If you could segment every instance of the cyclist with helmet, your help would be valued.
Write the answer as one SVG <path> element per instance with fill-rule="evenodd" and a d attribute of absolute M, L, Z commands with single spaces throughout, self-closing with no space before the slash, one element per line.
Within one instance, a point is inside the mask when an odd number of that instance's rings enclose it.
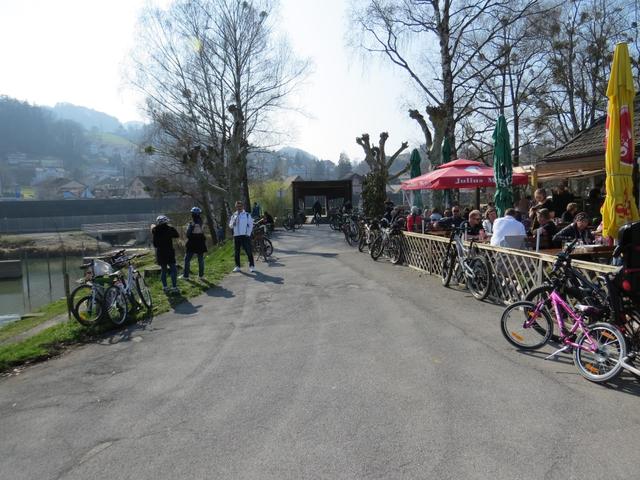
<path fill-rule="evenodd" d="M 156 220 L 156 223 L 151 226 L 153 240 L 153 244 L 156 250 L 156 261 L 161 269 L 161 281 L 165 292 L 175 293 L 179 291 L 177 287 L 177 274 L 175 254 L 173 243 L 173 238 L 179 238 L 179 233 L 175 228 L 169 225 L 170 219 L 164 215 L 159 215 Z M 172 288 L 167 287 L 167 271 L 171 278 Z"/>
<path fill-rule="evenodd" d="M 199 207 L 195 206 L 190 211 L 193 220 L 188 224 L 186 233 L 187 241 L 185 246 L 184 271 L 182 278 L 188 279 L 190 272 L 190 263 L 193 256 L 197 255 L 199 274 L 199 280 L 204 280 L 204 255 L 207 251 L 205 234 L 204 233 L 203 221 L 201 215 L 202 211 Z"/>

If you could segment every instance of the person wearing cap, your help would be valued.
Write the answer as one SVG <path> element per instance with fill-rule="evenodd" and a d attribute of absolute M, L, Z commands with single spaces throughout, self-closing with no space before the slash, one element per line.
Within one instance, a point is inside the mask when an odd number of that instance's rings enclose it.
<path fill-rule="evenodd" d="M 553 241 L 557 243 L 566 242 L 571 242 L 575 240 L 582 241 L 583 245 L 592 244 L 594 240 L 592 235 L 588 228 L 589 224 L 589 218 L 585 212 L 576 213 L 572 223 L 561 230 L 553 237 Z"/>
<path fill-rule="evenodd" d="M 155 224 L 152 224 L 151 228 L 153 240 L 153 244 L 156 250 L 156 261 L 161 269 L 161 281 L 165 292 L 174 293 L 178 291 L 177 284 L 177 274 L 175 252 L 173 245 L 173 238 L 179 238 L 179 233 L 173 226 L 169 225 L 170 219 L 164 215 L 157 216 Z M 171 289 L 167 285 L 167 272 L 170 276 L 172 285 Z"/>
<path fill-rule="evenodd" d="M 254 258 L 252 254 L 251 243 L 250 239 L 253 228 L 253 218 L 244 209 L 244 205 L 242 201 L 236 201 L 236 210 L 231 217 L 229 223 L 229 228 L 233 230 L 234 242 L 234 253 L 235 265 L 234 272 L 240 272 L 240 249 L 243 248 L 249 260 L 249 268 L 250 272 L 255 272 Z"/>
<path fill-rule="evenodd" d="M 189 279 L 191 258 L 195 255 L 197 256 L 200 281 L 204 280 L 204 272 L 205 268 L 204 261 L 204 255 L 207 251 L 206 242 L 201 214 L 202 212 L 199 207 L 195 206 L 190 211 L 193 220 L 188 224 L 186 233 L 187 241 L 185 247 L 184 270 L 182 278 Z"/>

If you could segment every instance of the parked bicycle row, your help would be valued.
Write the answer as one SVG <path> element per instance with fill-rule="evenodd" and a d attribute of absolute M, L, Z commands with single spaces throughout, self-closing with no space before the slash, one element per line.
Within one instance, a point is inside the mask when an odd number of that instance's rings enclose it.
<path fill-rule="evenodd" d="M 559 347 L 546 359 L 551 359 L 562 353 L 571 354 L 575 365 L 581 375 L 593 382 L 608 382 L 625 369 L 640 376 L 640 251 L 640 221 L 621 228 L 615 257 L 621 259 L 622 266 L 614 273 L 591 280 L 572 264 L 571 254 L 578 241 L 567 244 L 564 250 L 558 254 L 552 267 L 541 284 L 535 286 L 523 295 L 523 299 L 506 307 L 500 321 L 501 332 L 509 343 L 522 350 L 536 350 L 552 342 Z M 442 285 L 448 286 L 453 283 L 466 287 L 477 300 L 485 300 L 492 290 L 492 282 L 501 277 L 492 271 L 491 262 L 473 242 L 463 242 L 464 230 L 459 228 L 451 231 L 441 270 Z M 385 220 L 369 220 L 357 214 L 340 216 L 334 229 L 341 230 L 348 245 L 358 245 L 360 252 L 368 250 L 374 260 L 386 255 L 395 265 L 403 261 L 402 222 L 391 224 Z"/>

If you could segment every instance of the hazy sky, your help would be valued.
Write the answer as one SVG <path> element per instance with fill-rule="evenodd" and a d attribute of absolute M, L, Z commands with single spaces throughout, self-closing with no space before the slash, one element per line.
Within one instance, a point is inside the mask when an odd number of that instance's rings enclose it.
<path fill-rule="evenodd" d="M 123 66 L 134 41 L 134 28 L 143 0 L 0 0 L 0 34 L 2 73 L 0 77 L 0 93 L 41 105 L 53 105 L 58 102 L 68 102 L 106 112 L 122 121 L 144 120 L 137 108 L 141 98 L 123 82 Z M 387 151 L 394 151 L 402 140 L 408 140 L 412 147 L 420 141 L 421 135 L 417 124 L 408 118 L 404 105 L 412 90 L 401 70 L 376 60 L 362 60 L 361 55 L 346 47 L 345 36 L 348 27 L 347 14 L 348 0 L 281 0 L 281 27 L 298 55 L 309 58 L 313 63 L 313 72 L 300 95 L 302 102 L 300 106 L 310 117 L 296 115 L 290 118 L 294 139 L 289 143 L 321 158 L 336 161 L 341 151 L 345 151 L 353 158 L 362 158 L 361 148 L 355 144 L 355 136 L 368 131 L 375 140 L 382 130 L 390 132 Z M 170 0 L 153 0 L 157 4 L 168 4 Z"/>

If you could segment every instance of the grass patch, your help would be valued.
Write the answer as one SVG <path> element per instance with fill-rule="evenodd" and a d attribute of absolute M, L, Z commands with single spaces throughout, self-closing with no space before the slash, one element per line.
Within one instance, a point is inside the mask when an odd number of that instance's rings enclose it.
<path fill-rule="evenodd" d="M 9 323 L 0 327 L 0 342 L 29 330 L 59 315 L 67 313 L 66 303 L 65 299 L 61 299 L 37 309 L 35 313 L 43 314 L 36 316 L 26 318 Z"/>
<path fill-rule="evenodd" d="M 91 340 L 115 327 L 106 322 L 92 327 L 84 327 L 73 319 L 48 328 L 25 340 L 0 346 L 0 372 L 25 363 L 45 359 L 62 351 L 66 346 Z M 178 280 L 181 294 L 168 295 L 163 292 L 159 273 L 144 278 L 153 296 L 153 314 L 158 315 L 166 312 L 186 299 L 194 297 L 217 285 L 234 267 L 232 242 L 227 242 L 218 247 L 211 248 L 205 259 L 205 281 L 201 282 L 194 280 Z M 21 320 L 4 326 L 0 330 L 0 340 L 10 338 L 66 311 L 65 301 L 61 300 L 48 305 L 41 310 L 46 314 L 40 317 Z M 154 263 L 153 255 L 147 255 L 137 264 L 140 270 Z M 145 317 L 145 311 L 131 315 L 129 323 L 139 321 Z M 193 258 L 191 270 L 197 278 L 197 260 Z"/>

